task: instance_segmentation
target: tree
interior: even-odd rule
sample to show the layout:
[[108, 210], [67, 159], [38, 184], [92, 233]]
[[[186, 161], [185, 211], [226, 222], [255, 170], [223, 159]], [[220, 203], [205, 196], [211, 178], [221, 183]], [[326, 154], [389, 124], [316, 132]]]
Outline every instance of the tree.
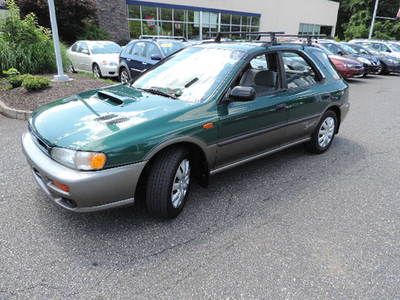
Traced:
[[[79, 36], [83, 36], [87, 27], [87, 23], [96, 23], [96, 6], [94, 0], [55, 0], [56, 13], [59, 26], [58, 26], [60, 37], [63, 41], [70, 43], [74, 42]], [[32, 12], [36, 15], [39, 25], [50, 29], [50, 20], [47, 0], [17, 0], [17, 4], [18, 4], [22, 15], [27, 15]]]
[[[367, 38], [370, 28], [375, 0], [339, 0], [340, 5], [336, 35], [342, 39]], [[382, 20], [377, 19], [375, 25], [374, 34], [374, 38], [396, 39], [400, 39], [400, 21]], [[395, 17], [399, 7], [399, 0], [380, 0], [379, 7], [377, 15], [385, 17]]]

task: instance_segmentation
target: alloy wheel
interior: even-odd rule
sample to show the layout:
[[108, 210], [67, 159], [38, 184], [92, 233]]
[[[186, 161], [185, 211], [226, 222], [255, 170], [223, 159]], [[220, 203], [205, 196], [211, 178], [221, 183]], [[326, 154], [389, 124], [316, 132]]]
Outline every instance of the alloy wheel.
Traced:
[[121, 83], [125, 84], [129, 82], [129, 75], [128, 73], [125, 69], [121, 71], [120, 78]]
[[322, 123], [318, 134], [318, 143], [321, 148], [325, 148], [329, 145], [333, 138], [336, 124], [335, 123], [335, 119], [331, 117], [327, 117]]
[[188, 159], [184, 159], [180, 164], [175, 175], [175, 177], [173, 183], [171, 194], [171, 201], [174, 208], [176, 208], [180, 207], [183, 201], [184, 200], [189, 188], [190, 178], [190, 163]]

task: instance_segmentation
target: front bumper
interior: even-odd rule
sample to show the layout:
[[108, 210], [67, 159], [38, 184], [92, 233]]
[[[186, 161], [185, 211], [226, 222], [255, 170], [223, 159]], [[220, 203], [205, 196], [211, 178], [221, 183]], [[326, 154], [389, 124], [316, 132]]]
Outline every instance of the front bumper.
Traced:
[[118, 65], [113, 66], [107, 65], [102, 65], [101, 63], [100, 67], [100, 71], [101, 69], [102, 76], [107, 77], [117, 77], [118, 75]]
[[[68, 168], [56, 162], [47, 155], [36, 145], [31, 134], [27, 131], [22, 138], [22, 145], [24, 153], [30, 166], [31, 166], [34, 178], [38, 184], [51, 200], [60, 206], [68, 210], [76, 212], [88, 212], [101, 210], [133, 204], [136, 187], [141, 173], [146, 163], [142, 162], [125, 166], [112, 168], [99, 171], [79, 171]], [[68, 192], [63, 191], [54, 185], [54, 180], [70, 187]]]
[[393, 65], [388, 64], [386, 65], [386, 69], [388, 72], [395, 73], [400, 73], [400, 66], [399, 64]]
[[369, 74], [376, 74], [380, 72], [381, 72], [382, 68], [382, 66], [380, 65], [367, 65], [366, 67], [365, 65], [366, 72]]

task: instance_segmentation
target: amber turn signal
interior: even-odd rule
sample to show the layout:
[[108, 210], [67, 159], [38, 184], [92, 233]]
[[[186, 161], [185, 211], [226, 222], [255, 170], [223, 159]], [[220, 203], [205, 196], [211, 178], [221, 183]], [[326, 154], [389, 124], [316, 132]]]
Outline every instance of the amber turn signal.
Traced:
[[52, 182], [54, 186], [61, 190], [65, 192], [69, 192], [69, 186], [58, 181], [54, 180]]

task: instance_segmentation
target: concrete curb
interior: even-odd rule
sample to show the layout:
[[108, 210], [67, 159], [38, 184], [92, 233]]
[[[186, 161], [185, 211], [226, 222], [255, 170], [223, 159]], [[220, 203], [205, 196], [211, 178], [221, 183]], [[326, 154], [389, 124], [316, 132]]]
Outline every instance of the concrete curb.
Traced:
[[31, 111], [19, 110], [8, 107], [7, 105], [0, 100], [0, 113], [9, 118], [21, 120], [28, 120], [30, 117], [32, 113]]

